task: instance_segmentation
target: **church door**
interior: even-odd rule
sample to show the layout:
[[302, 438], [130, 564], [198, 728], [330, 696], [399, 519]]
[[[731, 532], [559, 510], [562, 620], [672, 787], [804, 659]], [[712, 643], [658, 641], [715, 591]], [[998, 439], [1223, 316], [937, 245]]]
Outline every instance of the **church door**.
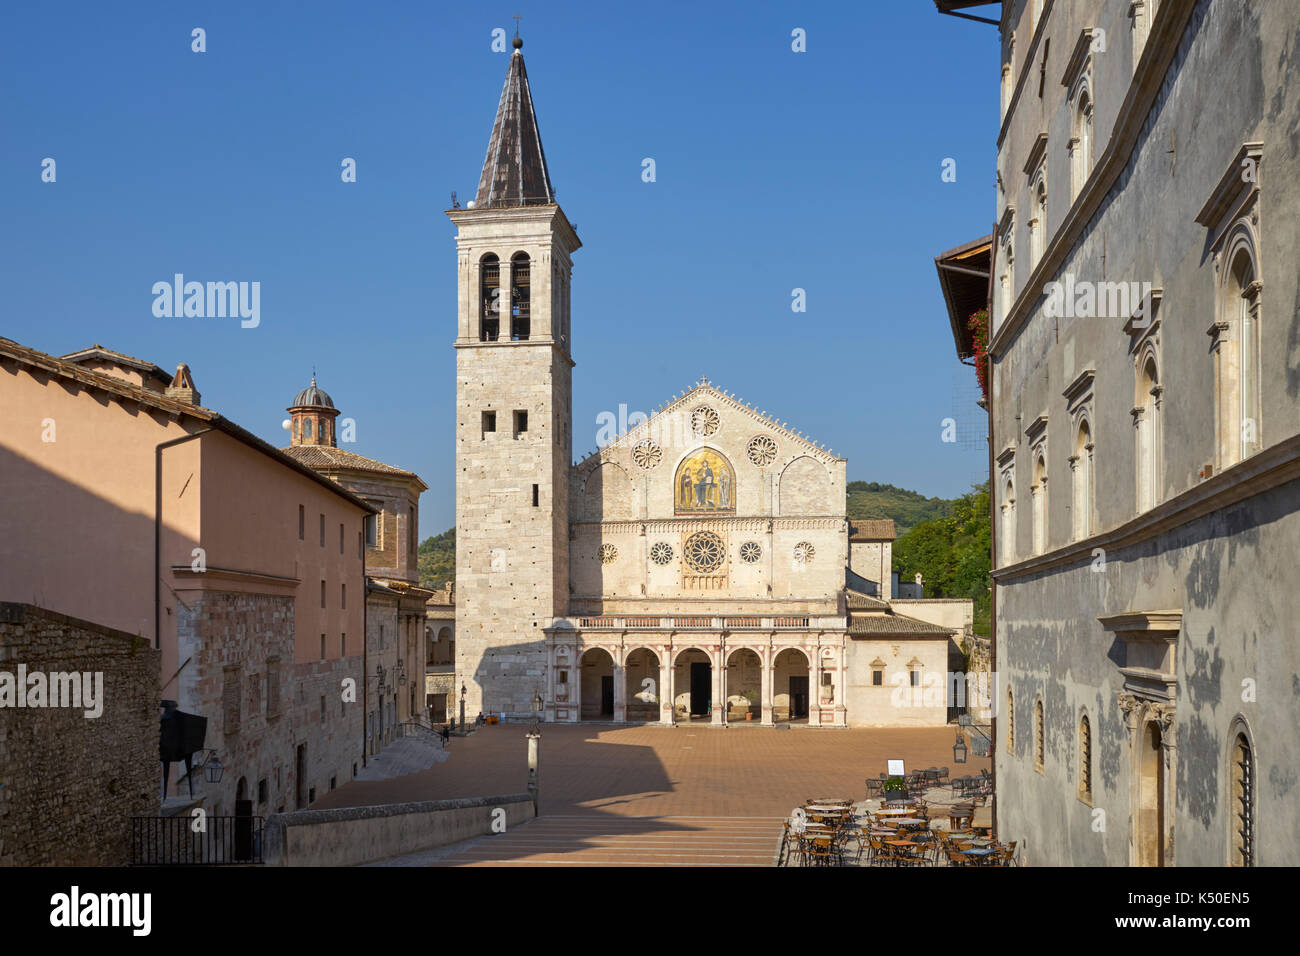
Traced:
[[808, 689], [809, 685], [807, 675], [789, 677], [789, 691], [790, 699], [790, 719], [808, 717], [809, 696]]
[[710, 714], [711, 696], [711, 665], [707, 662], [692, 662], [690, 673], [690, 715], [706, 715]]

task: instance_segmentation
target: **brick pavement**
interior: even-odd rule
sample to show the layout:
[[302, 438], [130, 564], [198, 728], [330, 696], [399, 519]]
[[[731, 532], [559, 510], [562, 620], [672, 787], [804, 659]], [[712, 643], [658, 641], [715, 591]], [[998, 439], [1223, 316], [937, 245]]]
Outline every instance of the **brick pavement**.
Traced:
[[[864, 777], [879, 775], [889, 758], [903, 758], [909, 767], [949, 766], [953, 776], [979, 773], [990, 761], [973, 757], [961, 768], [952, 764], [953, 728], [824, 730], [804, 729], [733, 728], [582, 725], [544, 725], [540, 762], [541, 817], [524, 827], [418, 856], [423, 864], [670, 865], [750, 865], [771, 863], [784, 816], [809, 797], [864, 797]], [[425, 772], [385, 781], [349, 783], [312, 804], [317, 809], [520, 792], [526, 788], [526, 727], [517, 723], [482, 727], [468, 738], [452, 738], [448, 760]]]

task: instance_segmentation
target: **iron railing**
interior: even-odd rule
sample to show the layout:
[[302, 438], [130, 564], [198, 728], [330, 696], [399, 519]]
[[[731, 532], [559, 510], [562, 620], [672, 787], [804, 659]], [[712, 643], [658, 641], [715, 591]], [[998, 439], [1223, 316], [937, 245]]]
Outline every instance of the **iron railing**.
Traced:
[[[263, 863], [264, 818], [249, 816], [206, 816], [201, 818], [184, 814], [168, 817], [131, 817], [131, 866], [219, 865], [247, 865]], [[194, 831], [202, 819], [202, 830]]]

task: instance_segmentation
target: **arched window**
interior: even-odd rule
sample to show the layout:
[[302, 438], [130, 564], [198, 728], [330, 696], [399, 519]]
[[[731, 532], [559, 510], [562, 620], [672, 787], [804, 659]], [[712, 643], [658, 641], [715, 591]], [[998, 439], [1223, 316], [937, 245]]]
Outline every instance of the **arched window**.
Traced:
[[527, 341], [530, 335], [530, 310], [531, 300], [530, 277], [530, 259], [525, 253], [518, 253], [511, 259], [511, 341]]
[[1014, 558], [1015, 551], [1014, 546], [1015, 524], [1014, 515], [1014, 487], [1009, 479], [1004, 485], [1001, 508], [1001, 526], [999, 535], [1001, 564], [1006, 565], [1011, 564]]
[[1079, 91], [1074, 109], [1073, 122], [1071, 177], [1072, 199], [1078, 196], [1092, 169], [1093, 109], [1089, 93], [1086, 87]]
[[1230, 771], [1231, 790], [1230, 809], [1231, 843], [1230, 866], [1255, 866], [1254, 835], [1255, 781], [1253, 749], [1247, 736], [1239, 732], [1233, 740]]
[[1234, 259], [1229, 281], [1229, 300], [1236, 313], [1234, 317], [1238, 343], [1238, 407], [1237, 411], [1238, 433], [1237, 440], [1239, 461], [1259, 451], [1259, 377], [1260, 355], [1258, 311], [1254, 267], [1247, 249], [1240, 249]]
[[1092, 800], [1092, 746], [1091, 729], [1089, 719], [1086, 714], [1081, 717], [1079, 728], [1079, 796], [1090, 804]]
[[1035, 701], [1034, 710], [1034, 741], [1033, 739], [1035, 769], [1041, 774], [1044, 770], [1045, 738], [1044, 713], [1043, 703], [1040, 697]]
[[1136, 404], [1134, 410], [1136, 433], [1137, 463], [1137, 511], [1141, 513], [1153, 507], [1159, 502], [1160, 394], [1159, 375], [1154, 354], [1147, 352], [1141, 361], [1138, 370]]
[[480, 341], [497, 341], [500, 327], [500, 263], [497, 255], [488, 253], [480, 261]]
[[1015, 751], [1015, 744], [1013, 694], [1011, 688], [1008, 686], [1006, 698], [1006, 749], [1008, 754], [1014, 755]]
[[1014, 269], [1014, 219], [1009, 218], [1003, 232], [999, 253], [1002, 269], [999, 284], [999, 306], [997, 316], [999, 322], [1010, 312], [1015, 302]]
[[1091, 535], [1092, 527], [1093, 467], [1092, 452], [1092, 441], [1088, 421], [1085, 419], [1080, 422], [1076, 435], [1074, 454], [1072, 458], [1073, 476], [1073, 528], [1075, 540], [1081, 540]]
[[1047, 481], [1045, 455], [1041, 450], [1035, 457], [1033, 483], [1031, 487], [1032, 503], [1032, 521], [1033, 549], [1036, 554], [1042, 554], [1047, 548]]
[[1031, 224], [1031, 268], [1036, 266], [1040, 262], [1045, 250], [1047, 227], [1047, 192], [1044, 178], [1040, 175], [1036, 180], [1033, 187], [1033, 220]]
[[311, 440], [313, 436], [312, 421], [309, 417], [308, 419], [304, 419], [304, 438], [307, 440]]

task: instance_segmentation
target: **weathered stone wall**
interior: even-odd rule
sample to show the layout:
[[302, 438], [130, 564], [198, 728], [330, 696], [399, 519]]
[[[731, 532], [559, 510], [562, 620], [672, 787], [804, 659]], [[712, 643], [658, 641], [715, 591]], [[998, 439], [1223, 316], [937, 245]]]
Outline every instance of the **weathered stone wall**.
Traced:
[[[996, 578], [1000, 709], [1009, 683], [1014, 700], [1012, 753], [1007, 756], [1007, 715], [998, 712], [999, 833], [1022, 843], [1028, 861], [1059, 865], [1127, 865], [1135, 860], [1136, 809], [1141, 798], [1135, 742], [1117, 698], [1125, 690], [1124, 645], [1098, 618], [1149, 611], [1182, 614], [1175, 642], [1176, 683], [1160, 692], [1171, 719], [1159, 759], [1172, 778], [1166, 810], [1173, 827], [1166, 858], [1184, 866], [1227, 864], [1232, 820], [1229, 749], [1234, 722], [1254, 735], [1257, 862], [1296, 865], [1300, 815], [1297, 786], [1299, 704], [1294, 683], [1300, 660], [1292, 634], [1298, 610], [1293, 557], [1300, 545], [1300, 487], [1280, 478], [1295, 468], [1297, 423], [1296, 210], [1300, 205], [1300, 161], [1293, 144], [1300, 89], [1292, 63], [1296, 8], [1287, 0], [1245, 4], [1163, 0], [1151, 28], [1145, 64], [1169, 60], [1158, 72], [1143, 69], [1131, 39], [1128, 1], [1092, 0], [1051, 6], [1032, 55], [1025, 30], [1017, 30], [1014, 70], [1030, 74], [999, 150], [1000, 208], [1017, 205], [1015, 284], [1022, 303], [993, 340], [991, 415], [996, 453], [1007, 449], [1015, 500], [1011, 555]], [[1241, 237], [1256, 254], [1259, 421], [1231, 406], [1227, 414], [1256, 427], [1260, 450], [1236, 464], [1221, 460], [1223, 410], [1216, 398], [1216, 361], [1236, 352], [1244, 295], [1226, 287], [1233, 262], [1218, 254], [1225, 234]], [[1108, 47], [1090, 56], [1096, 156], [1114, 149], [1118, 165], [1093, 170], [1105, 194], [1086, 210], [1070, 195], [1068, 90], [1049, 76], [1046, 96], [1032, 96], [1045, 41], [1067, 56], [1086, 26], [1105, 29]], [[1045, 282], [1145, 282], [1162, 293], [1158, 312], [1126, 327], [1126, 315], [1045, 315]], [[1023, 166], [1043, 130], [1047, 135], [1049, 248], [1035, 273], [1028, 250], [1029, 187]], [[1089, 421], [1094, 476], [1089, 537], [1075, 544], [1074, 433], [1082, 415]], [[1036, 550], [1031, 515], [1031, 448], [1024, 429], [1046, 415], [1046, 542]], [[1138, 422], [1159, 422], [1151, 463], [1155, 503], [1149, 509], [1139, 494]], [[1081, 716], [1092, 728], [1093, 796], [1079, 794]], [[1139, 387], [1138, 359], [1150, 354], [1158, 364], [1158, 388]], [[1044, 708], [1044, 761], [1034, 761], [1034, 701]], [[1248, 143], [1259, 144], [1261, 157], [1253, 169], [1237, 160]], [[1119, 126], [1130, 103], [1140, 103], [1133, 132]]]
[[[215, 750], [226, 769], [219, 784], [196, 781], [196, 794], [202, 791], [208, 811], [215, 815], [233, 815], [241, 779], [246, 797], [253, 800], [255, 816], [308, 804], [313, 787], [318, 795], [351, 779], [353, 764], [360, 759], [362, 732], [360, 641], [352, 641], [348, 657], [295, 661], [295, 600], [291, 596], [209, 591], [192, 595], [180, 608], [178, 627], [181, 661], [190, 661], [181, 669], [177, 699], [180, 710], [208, 717], [206, 746]], [[306, 744], [306, 775], [299, 786], [298, 745]], [[343, 680], [355, 681], [356, 703], [343, 701]], [[261, 799], [259, 782], [266, 780], [266, 800]], [[183, 766], [172, 774], [175, 781]]]
[[98, 718], [86, 718], [83, 708], [0, 709], [0, 866], [59, 865], [124, 865], [130, 861], [130, 817], [157, 815], [160, 811], [159, 717], [159, 653], [137, 636], [23, 604], [0, 603], [0, 671], [16, 675], [21, 663], [31, 672], [103, 672], [103, 712]]

